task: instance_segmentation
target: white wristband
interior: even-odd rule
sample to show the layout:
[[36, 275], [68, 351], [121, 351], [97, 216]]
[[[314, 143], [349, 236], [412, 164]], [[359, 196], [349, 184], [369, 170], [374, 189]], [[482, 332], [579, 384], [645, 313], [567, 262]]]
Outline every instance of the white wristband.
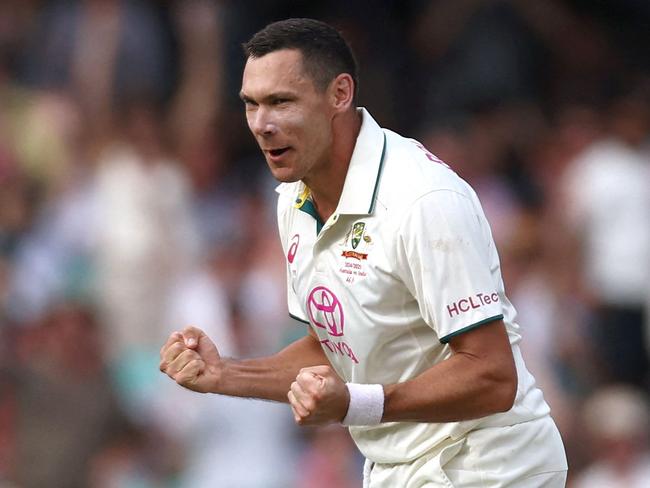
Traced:
[[384, 403], [384, 393], [383, 386], [379, 384], [368, 384], [346, 383], [350, 397], [349, 407], [346, 415], [342, 422], [343, 425], [350, 426], [359, 426], [376, 425], [380, 423], [383, 415]]

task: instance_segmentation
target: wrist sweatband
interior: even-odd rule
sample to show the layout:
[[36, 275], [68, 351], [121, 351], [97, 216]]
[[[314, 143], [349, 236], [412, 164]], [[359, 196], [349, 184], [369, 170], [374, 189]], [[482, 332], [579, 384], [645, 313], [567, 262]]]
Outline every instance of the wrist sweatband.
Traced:
[[348, 426], [359, 426], [376, 425], [380, 423], [383, 415], [384, 403], [384, 393], [383, 386], [379, 384], [368, 384], [346, 383], [349, 393], [350, 399], [347, 413], [341, 424]]

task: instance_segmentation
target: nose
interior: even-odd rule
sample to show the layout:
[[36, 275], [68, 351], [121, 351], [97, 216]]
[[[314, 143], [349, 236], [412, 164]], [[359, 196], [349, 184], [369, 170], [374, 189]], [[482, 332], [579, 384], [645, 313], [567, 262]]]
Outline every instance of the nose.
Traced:
[[277, 130], [275, 123], [271, 119], [269, 112], [262, 107], [258, 107], [253, 113], [249, 114], [249, 125], [250, 129], [255, 135], [264, 136], [270, 136], [275, 134]]

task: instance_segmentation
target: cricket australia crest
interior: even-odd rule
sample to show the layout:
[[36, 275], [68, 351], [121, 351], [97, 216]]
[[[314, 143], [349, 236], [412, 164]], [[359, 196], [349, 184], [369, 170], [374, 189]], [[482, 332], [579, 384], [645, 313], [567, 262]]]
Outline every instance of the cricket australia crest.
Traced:
[[365, 222], [358, 222], [354, 224], [352, 231], [352, 235], [351, 244], [353, 249], [356, 249], [363, 236], [365, 228]]

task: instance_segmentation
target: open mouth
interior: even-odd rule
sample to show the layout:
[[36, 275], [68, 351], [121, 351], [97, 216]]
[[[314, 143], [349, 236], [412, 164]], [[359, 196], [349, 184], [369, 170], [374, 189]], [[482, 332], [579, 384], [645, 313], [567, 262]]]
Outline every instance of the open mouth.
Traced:
[[283, 148], [273, 149], [269, 150], [269, 154], [273, 157], [278, 157], [285, 153], [285, 152], [289, 150], [289, 147], [285, 147]]

